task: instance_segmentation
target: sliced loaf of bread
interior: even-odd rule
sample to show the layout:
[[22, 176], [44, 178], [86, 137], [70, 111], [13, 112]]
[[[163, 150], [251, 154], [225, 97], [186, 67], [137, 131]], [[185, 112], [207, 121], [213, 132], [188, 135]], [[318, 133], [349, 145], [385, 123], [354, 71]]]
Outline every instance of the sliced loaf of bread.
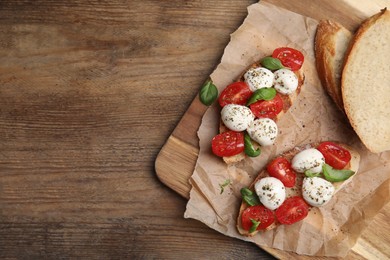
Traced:
[[341, 91], [341, 76], [344, 62], [344, 58], [350, 42], [353, 36], [351, 32], [338, 23], [330, 20], [321, 20], [318, 25], [315, 40], [315, 46], [316, 66], [322, 85], [341, 111], [344, 111], [344, 109]]
[[342, 97], [346, 114], [353, 128], [361, 140], [370, 151], [377, 153], [390, 150], [390, 68], [389, 64], [390, 58], [390, 11], [384, 9], [379, 13], [371, 17], [362, 23], [355, 35], [347, 51], [345, 63], [342, 75]]

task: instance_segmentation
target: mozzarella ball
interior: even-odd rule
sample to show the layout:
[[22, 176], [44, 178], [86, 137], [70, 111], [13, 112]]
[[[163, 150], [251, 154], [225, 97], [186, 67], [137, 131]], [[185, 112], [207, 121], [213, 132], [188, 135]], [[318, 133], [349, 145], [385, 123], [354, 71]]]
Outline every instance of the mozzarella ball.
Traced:
[[256, 193], [259, 197], [261, 203], [267, 208], [271, 210], [274, 210], [278, 208], [284, 201], [286, 197], [286, 193], [285, 188], [283, 184], [279, 179], [272, 177], [266, 177], [261, 179], [255, 183], [255, 189]]
[[303, 173], [308, 170], [309, 170], [314, 173], [319, 173], [322, 171], [322, 167], [325, 162], [324, 156], [323, 156], [321, 152], [314, 148], [310, 148], [302, 151], [295, 155], [292, 160], [292, 167], [296, 172]]
[[288, 95], [292, 93], [297, 89], [298, 85], [298, 79], [294, 72], [288, 69], [280, 69], [274, 72], [274, 87], [279, 93]]
[[242, 131], [246, 130], [250, 123], [252, 123], [255, 117], [254, 116], [252, 112], [248, 107], [240, 105], [232, 104], [227, 104], [229, 105], [225, 105], [221, 111], [221, 117], [223, 122], [225, 126], [231, 130], [236, 131]]
[[311, 205], [312, 206], [319, 207], [325, 205], [332, 197], [334, 193], [335, 189], [331, 182], [319, 177], [305, 177], [303, 181], [302, 192], [303, 197], [307, 203]]
[[255, 120], [248, 126], [247, 131], [252, 140], [256, 141], [256, 142], [262, 146], [267, 146], [272, 145], [275, 141], [278, 134], [278, 128], [276, 123], [272, 119], [266, 118], [259, 118]]
[[271, 71], [267, 69], [262, 67], [257, 67], [259, 68], [252, 68], [247, 71], [244, 75], [245, 82], [246, 82], [252, 92], [256, 91], [258, 89], [265, 88], [269, 88], [273, 86], [274, 79], [274, 75]]

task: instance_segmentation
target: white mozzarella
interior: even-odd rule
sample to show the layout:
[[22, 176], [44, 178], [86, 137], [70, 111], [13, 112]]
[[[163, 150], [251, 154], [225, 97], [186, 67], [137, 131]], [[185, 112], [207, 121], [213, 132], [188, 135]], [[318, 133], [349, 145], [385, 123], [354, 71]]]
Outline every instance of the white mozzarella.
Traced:
[[276, 123], [272, 119], [266, 118], [259, 118], [255, 120], [248, 126], [247, 131], [252, 140], [256, 141], [259, 144], [263, 146], [267, 146], [272, 145], [275, 141], [278, 134], [278, 128]]
[[298, 85], [298, 79], [295, 73], [288, 69], [280, 69], [274, 72], [274, 87], [279, 93], [288, 95], [292, 93], [297, 89]]
[[314, 173], [319, 173], [322, 171], [322, 167], [325, 162], [324, 156], [323, 156], [321, 152], [314, 148], [310, 148], [302, 151], [295, 155], [292, 160], [292, 167], [296, 172], [303, 173], [308, 170], [309, 170]]
[[266, 177], [261, 179], [255, 183], [255, 189], [256, 193], [259, 197], [261, 203], [267, 208], [273, 210], [277, 209], [284, 201], [286, 197], [286, 193], [285, 188], [283, 184], [279, 179], [272, 177]]
[[258, 89], [265, 88], [269, 88], [273, 86], [274, 79], [274, 75], [271, 71], [267, 69], [262, 67], [257, 67], [259, 68], [252, 68], [247, 71], [244, 75], [245, 82], [247, 83], [251, 91], [255, 91]]
[[225, 105], [221, 111], [221, 117], [223, 122], [225, 126], [231, 130], [236, 131], [242, 131], [246, 130], [250, 123], [252, 123], [255, 117], [249, 108], [245, 106], [233, 104], [227, 104], [229, 105]]
[[318, 207], [325, 205], [332, 197], [334, 193], [335, 189], [331, 182], [319, 177], [305, 177], [303, 181], [302, 192], [303, 197], [307, 203], [311, 205], [311, 206]]

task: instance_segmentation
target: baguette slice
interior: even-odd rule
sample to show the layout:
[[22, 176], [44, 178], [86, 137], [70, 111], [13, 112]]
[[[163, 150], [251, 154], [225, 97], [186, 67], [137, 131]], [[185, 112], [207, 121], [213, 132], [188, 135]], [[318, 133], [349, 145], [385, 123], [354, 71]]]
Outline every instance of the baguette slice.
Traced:
[[[289, 95], [281, 95], [281, 96], [283, 100], [283, 110], [278, 114], [276, 118], [272, 119], [276, 122], [283, 116], [293, 104], [300, 92], [304, 82], [305, 77], [304, 76], [303, 71], [299, 70], [295, 72], [295, 73], [298, 79], [298, 86], [296, 90], [296, 91]], [[245, 152], [242, 152], [236, 155], [227, 157], [223, 157], [224, 162], [227, 164], [233, 164], [241, 161], [245, 159], [247, 157], [246, 156]], [[237, 81], [244, 81], [244, 76], [245, 72], [251, 68], [254, 68], [261, 67], [260, 61], [258, 61], [253, 64], [246, 69], [237, 79]], [[222, 123], [222, 119], [220, 122], [219, 132], [221, 133], [230, 130]], [[256, 148], [260, 146], [257, 143], [253, 142], [254, 147]]]
[[[348, 179], [342, 182], [333, 183], [335, 190], [334, 195], [349, 183], [350, 183], [358, 170], [360, 161], [360, 154], [355, 150], [348, 145], [336, 142], [337, 144], [348, 150], [351, 154], [351, 160], [348, 165], [344, 169], [352, 170], [356, 173]], [[286, 199], [290, 197], [297, 196], [302, 196], [302, 183], [304, 178], [304, 174], [297, 173], [296, 184], [293, 188], [286, 188]], [[240, 234], [244, 236], [253, 236], [260, 231], [257, 231], [250, 233], [242, 228], [241, 216], [244, 210], [250, 206], [246, 202], [242, 201], [239, 211], [239, 214], [237, 220], [237, 228]], [[303, 146], [297, 147], [278, 156], [278, 157], [282, 156], [291, 162], [292, 158], [301, 151], [309, 148], [313, 148], [317, 147], [319, 143], [314, 143]], [[265, 167], [264, 169], [260, 171], [260, 172], [256, 178], [251, 184], [248, 188], [254, 193], [254, 186], [256, 182], [265, 177], [268, 177], [269, 175]], [[266, 230], [270, 230], [282, 225], [275, 220], [275, 223], [269, 226]], [[308, 212], [311, 214], [311, 211]]]
[[321, 20], [317, 28], [315, 40], [315, 47], [316, 67], [323, 87], [336, 104], [339, 109], [344, 112], [343, 101], [341, 91], [341, 77], [344, 61], [345, 54], [352, 39], [353, 35], [351, 32], [338, 23], [330, 20]]
[[342, 76], [342, 95], [346, 114], [353, 128], [364, 144], [371, 152], [377, 153], [390, 150], [390, 68], [389, 64], [390, 58], [390, 12], [384, 8], [382, 11], [366, 20], [359, 28], [352, 42], [349, 50], [347, 54]]

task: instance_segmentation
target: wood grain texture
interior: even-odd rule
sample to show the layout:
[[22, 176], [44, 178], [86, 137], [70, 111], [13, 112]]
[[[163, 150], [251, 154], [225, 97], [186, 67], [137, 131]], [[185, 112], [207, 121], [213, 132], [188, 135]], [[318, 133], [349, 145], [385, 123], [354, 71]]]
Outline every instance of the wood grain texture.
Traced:
[[[156, 161], [156, 172], [161, 181], [169, 187], [185, 198], [189, 198], [190, 185], [187, 181], [190, 177], [193, 171], [196, 161], [198, 149], [198, 139], [196, 133], [201, 121], [201, 117], [205, 109], [196, 96], [188, 109], [160, 152]], [[337, 1], [292, 1], [267, 0], [265, 1], [287, 9], [319, 20], [328, 18], [339, 22], [352, 31], [356, 29], [362, 20], [390, 4], [387, 0], [364, 1], [357, 3], [349, 0]], [[371, 224], [363, 233], [361, 237], [345, 259], [386, 259], [390, 258], [390, 250], [389, 237], [387, 234], [390, 229], [387, 219], [390, 213], [390, 204], [387, 204], [375, 217]], [[305, 259], [312, 259], [314, 257], [300, 256], [299, 257], [295, 254], [269, 248], [263, 248], [274, 256], [284, 259], [294, 258]], [[316, 257], [313, 259], [322, 259], [324, 258]], [[388, 181], [385, 185], [389, 185]]]
[[172, 1], [142, 0], [116, 1], [48, 1], [2, 0], [0, 4], [0, 259], [216, 259], [225, 258], [267, 259], [271, 256], [254, 245], [223, 236], [195, 220], [183, 219], [186, 201], [165, 186], [156, 178], [154, 163], [158, 153], [197, 93], [198, 87], [217, 64], [231, 33], [241, 24], [246, 15], [246, 7], [256, 1]]

